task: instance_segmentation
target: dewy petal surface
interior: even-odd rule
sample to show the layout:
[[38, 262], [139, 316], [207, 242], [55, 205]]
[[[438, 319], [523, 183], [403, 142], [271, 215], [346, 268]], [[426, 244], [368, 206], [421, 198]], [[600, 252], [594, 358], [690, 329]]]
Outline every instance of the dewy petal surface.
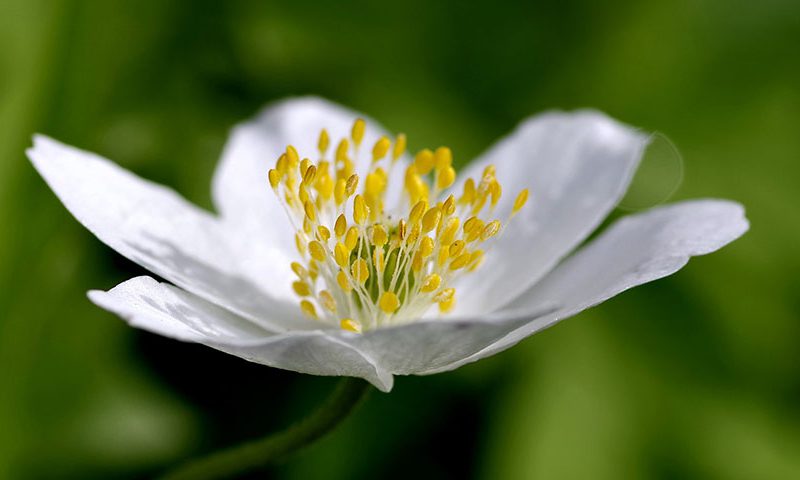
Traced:
[[187, 290], [276, 331], [302, 327], [310, 323], [298, 315], [293, 305], [277, 301], [254, 280], [243, 275], [241, 266], [246, 262], [231, 246], [226, 232], [215, 217], [191, 204], [170, 189], [142, 179], [99, 156], [60, 143], [45, 136], [37, 135], [28, 155], [34, 165], [69, 211], [88, 229], [102, 241], [129, 259]]
[[[253, 119], [234, 128], [224, 150], [222, 159], [215, 173], [212, 192], [215, 205], [225, 222], [241, 235], [241, 248], [252, 251], [253, 261], [246, 267], [260, 271], [267, 267], [272, 271], [267, 288], [284, 298], [295, 299], [291, 287], [290, 257], [296, 255], [294, 244], [294, 231], [284, 210], [267, 182], [267, 171], [274, 166], [276, 160], [289, 144], [294, 146], [301, 156], [317, 160], [318, 154], [317, 145], [318, 135], [323, 128], [329, 132], [333, 149], [340, 137], [349, 137], [352, 124], [357, 117], [367, 119], [367, 127], [361, 147], [362, 159], [357, 164], [357, 171], [362, 179], [369, 164], [369, 151], [376, 140], [382, 135], [388, 135], [375, 121], [362, 114], [317, 97], [302, 97], [277, 102], [267, 107]], [[279, 262], [273, 260], [279, 256], [274, 250], [285, 253], [287, 260]], [[267, 266], [258, 259], [266, 259]]]
[[508, 305], [508, 311], [517, 314], [521, 311], [534, 310], [544, 303], [558, 305], [559, 309], [554, 313], [538, 318], [515, 331], [489, 347], [476, 354], [442, 368], [430, 369], [427, 373], [446, 371], [497, 353], [514, 345], [521, 340], [561, 320], [602, 302], [628, 289], [675, 273], [687, 263], [690, 257], [711, 253], [741, 236], [749, 227], [743, 208], [737, 203], [721, 200], [694, 200], [657, 208], [647, 212], [622, 218], [601, 235], [561, 264], [532, 288]]
[[169, 284], [160, 283], [149, 277], [137, 277], [121, 284], [107, 292], [91, 291], [88, 296], [96, 305], [119, 315], [135, 327], [180, 340], [201, 343], [257, 363], [308, 374], [364, 377], [382, 391], [389, 391], [393, 385], [392, 374], [413, 374], [426, 369], [447, 365], [476, 353], [532, 319], [550, 313], [551, 308], [515, 317], [427, 321], [371, 331], [361, 335], [338, 330], [297, 331], [280, 334], [271, 334], [230, 312]]
[[496, 165], [496, 175], [505, 190], [495, 213], [496, 218], [505, 219], [510, 211], [517, 192], [525, 188], [531, 192], [528, 204], [508, 225], [487, 254], [486, 264], [492, 268], [482, 268], [478, 274], [464, 278], [456, 313], [467, 315], [494, 310], [506, 304], [538, 280], [591, 233], [612, 210], [625, 193], [649, 138], [644, 134], [595, 111], [578, 111], [573, 113], [553, 112], [535, 116], [521, 123], [513, 133], [502, 139], [481, 156], [463, 173], [462, 178], [479, 176], [485, 165]]

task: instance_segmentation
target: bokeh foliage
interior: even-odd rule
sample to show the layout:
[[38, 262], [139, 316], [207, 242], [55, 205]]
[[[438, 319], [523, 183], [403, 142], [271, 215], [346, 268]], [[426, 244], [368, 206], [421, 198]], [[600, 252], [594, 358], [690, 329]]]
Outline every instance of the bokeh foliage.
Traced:
[[[380, 2], [285, 2], [0, 0], [0, 473], [0, 478], [136, 478], [149, 476], [178, 459], [286, 425], [325, 396], [333, 381], [258, 367], [220, 353], [134, 331], [84, 299], [87, 288], [108, 288], [141, 270], [104, 247], [67, 214], [22, 155], [35, 130], [100, 153], [142, 175], [170, 185], [203, 206], [210, 207], [208, 183], [229, 128], [270, 100], [297, 94], [319, 94], [370, 113], [391, 128], [408, 132], [412, 148], [448, 144], [463, 163], [524, 117], [541, 109], [592, 106], [643, 129], [663, 132], [681, 151], [686, 178], [672, 200], [702, 196], [734, 198], [746, 205], [753, 230], [720, 253], [696, 260], [675, 276], [635, 290], [549, 330], [496, 357], [448, 374], [399, 379], [392, 395], [377, 394], [337, 433], [271, 471], [276, 478], [640, 478], [783, 479], [800, 477], [800, 296], [800, 226], [796, 209], [800, 201], [800, 3], [790, 0], [734, 1], [714, 0], [680, 1], [436, 2], [412, 0], [387, 7]], [[669, 184], [656, 165], [636, 178], [637, 191], [657, 191]]]

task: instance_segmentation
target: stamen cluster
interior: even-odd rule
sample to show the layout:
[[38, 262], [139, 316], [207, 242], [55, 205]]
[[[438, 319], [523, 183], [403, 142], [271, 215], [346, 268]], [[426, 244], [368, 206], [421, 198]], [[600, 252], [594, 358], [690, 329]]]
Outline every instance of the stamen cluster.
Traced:
[[[492, 166], [486, 167], [478, 180], [467, 179], [458, 198], [451, 194], [442, 199], [442, 193], [453, 185], [456, 177], [451, 150], [446, 147], [421, 150], [402, 173], [395, 173], [406, 148], [406, 136], [399, 133], [392, 143], [386, 136], [378, 139], [372, 148], [370, 165], [363, 184], [355, 171], [366, 126], [364, 120], [357, 118], [352, 127], [350, 137], [341, 139], [329, 158], [330, 137], [325, 129], [320, 132], [318, 142], [319, 159], [316, 163], [301, 157], [293, 146], [288, 146], [268, 174], [270, 184], [294, 225], [297, 250], [302, 260], [290, 264], [297, 278], [291, 287], [300, 298], [300, 308], [308, 316], [354, 332], [420, 318], [435, 303], [442, 314], [453, 310], [457, 291], [451, 286], [457, 277], [477, 269], [485, 258], [483, 243], [502, 231], [501, 220], [481, 216], [484, 211], [490, 216], [503, 193]], [[388, 213], [384, 205], [388, 186], [401, 174], [404, 185], [401, 203]], [[516, 198], [509, 219], [527, 202], [528, 190], [522, 190]]]

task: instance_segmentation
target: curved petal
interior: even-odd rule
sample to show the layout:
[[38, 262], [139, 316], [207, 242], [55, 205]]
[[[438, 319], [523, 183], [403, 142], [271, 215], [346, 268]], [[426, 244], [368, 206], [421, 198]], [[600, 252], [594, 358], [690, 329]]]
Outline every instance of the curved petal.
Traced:
[[424, 320], [400, 326], [377, 329], [367, 332], [362, 335], [347, 335], [348, 343], [365, 352], [383, 369], [397, 375], [415, 374], [442, 367], [471, 356], [504, 337], [511, 332], [554, 311], [552, 307], [542, 305], [534, 312], [528, 312], [512, 316], [504, 315], [479, 318]]
[[160, 283], [149, 277], [137, 277], [121, 284], [109, 291], [91, 291], [88, 296], [95, 304], [122, 317], [132, 326], [179, 340], [200, 343], [257, 363], [307, 374], [337, 376], [352, 376], [364, 378], [383, 391], [390, 391], [394, 379], [389, 373], [377, 368], [371, 360], [355, 348], [340, 339], [320, 330], [278, 334], [272, 334], [251, 324], [245, 320], [194, 295], [167, 284]]
[[530, 200], [490, 247], [485, 263], [479, 274], [464, 277], [456, 313], [471, 313], [494, 310], [501, 307], [531, 286], [590, 234], [616, 205], [627, 189], [647, 142], [647, 136], [598, 112], [579, 111], [572, 113], [552, 112], [533, 117], [525, 121], [510, 135], [497, 143], [471, 165], [463, 178], [479, 178], [484, 167], [489, 164], [496, 165], [496, 175], [503, 188], [503, 195], [493, 216], [502, 220], [507, 219], [517, 193], [526, 187], [530, 192]]
[[[293, 145], [301, 156], [316, 160], [318, 135], [324, 127], [331, 137], [331, 152], [342, 137], [348, 138], [354, 120], [360, 117], [368, 121], [361, 149], [365, 160], [373, 144], [385, 131], [368, 117], [317, 97], [302, 97], [278, 102], [268, 106], [252, 120], [235, 126], [225, 147], [222, 159], [214, 176], [213, 187], [213, 202], [225, 221], [241, 234], [243, 249], [273, 249], [286, 255], [285, 260], [278, 265], [274, 265], [277, 253], [273, 252], [272, 258], [254, 251], [252, 268], [263, 269], [258, 259], [265, 259], [281, 272], [270, 285], [270, 291], [279, 292], [284, 298], [294, 298], [287, 278], [291, 278], [290, 259], [295, 255], [294, 232], [285, 212], [267, 183], [267, 173], [288, 145]], [[369, 160], [357, 163], [357, 171], [363, 176], [369, 165]]]
[[558, 311], [530, 322], [489, 347], [465, 359], [441, 368], [432, 369], [424, 373], [435, 373], [453, 369], [507, 349], [523, 339], [561, 320], [602, 302], [632, 287], [670, 275], [684, 266], [692, 256], [708, 254], [722, 247], [742, 235], [749, 227], [743, 208], [737, 203], [720, 200], [695, 200], [658, 208], [642, 214], [626, 217], [618, 221], [599, 237], [561, 264], [536, 285], [509, 305], [510, 311], [516, 312], [536, 309], [545, 302], [560, 305]]
[[[268, 292], [258, 287], [256, 281], [243, 275], [242, 261], [231, 247], [228, 235], [215, 217], [191, 204], [170, 189], [144, 180], [98, 156], [60, 143], [45, 136], [36, 135], [34, 145], [27, 153], [35, 167], [70, 212], [88, 229], [107, 245], [131, 260], [187, 290], [275, 331], [302, 327], [304, 321], [300, 319], [294, 306], [275, 301]], [[267, 278], [269, 269], [260, 273]]]

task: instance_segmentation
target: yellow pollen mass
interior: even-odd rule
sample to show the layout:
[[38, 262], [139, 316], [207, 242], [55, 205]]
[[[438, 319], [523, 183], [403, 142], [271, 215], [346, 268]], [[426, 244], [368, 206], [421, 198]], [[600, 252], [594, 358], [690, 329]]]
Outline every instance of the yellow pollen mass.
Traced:
[[[417, 320], [435, 307], [441, 315], [455, 310], [455, 280], [480, 268], [491, 268], [489, 252], [494, 244], [493, 238], [503, 234], [505, 223], [524, 207], [528, 199], [528, 189], [521, 190], [513, 200], [504, 198], [494, 165], [484, 168], [480, 176], [463, 180], [463, 191], [460, 195], [444, 194], [457, 182], [452, 151], [447, 147], [420, 150], [410, 162], [406, 160], [407, 137], [403, 134], [378, 136], [368, 155], [359, 155], [359, 146], [364, 142], [367, 125], [363, 119], [356, 119], [345, 138], [331, 138], [326, 128], [314, 132], [318, 152], [300, 152], [292, 145], [287, 146], [267, 174], [269, 185], [285, 209], [295, 229], [296, 258], [291, 263], [292, 277], [289, 281], [303, 314], [328, 327], [359, 333], [384, 326]], [[507, 219], [486, 218], [494, 211], [510, 212]], [[309, 144], [297, 138], [297, 144]]]

